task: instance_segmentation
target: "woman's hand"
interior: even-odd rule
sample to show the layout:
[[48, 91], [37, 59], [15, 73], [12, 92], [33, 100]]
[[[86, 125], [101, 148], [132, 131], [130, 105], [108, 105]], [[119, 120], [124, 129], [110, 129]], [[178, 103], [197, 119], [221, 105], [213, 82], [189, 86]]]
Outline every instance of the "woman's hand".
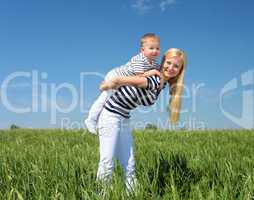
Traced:
[[143, 76], [147, 77], [151, 76], [156, 75], [160, 77], [161, 77], [161, 74], [159, 70], [153, 69], [148, 71], [147, 70], [144, 74], [143, 72]]
[[136, 75], [138, 76], [132, 76], [126, 77], [122, 76], [120, 77], [116, 77], [111, 80], [107, 81], [103, 81], [100, 86], [100, 90], [104, 91], [106, 90], [113, 89], [115, 90], [124, 85], [142, 88], [146, 88], [147, 86], [147, 78], [144, 76]]
[[111, 89], [117, 89], [118, 87], [117, 82], [114, 80], [111, 80], [107, 81], [103, 81], [100, 86], [100, 90], [103, 91]]

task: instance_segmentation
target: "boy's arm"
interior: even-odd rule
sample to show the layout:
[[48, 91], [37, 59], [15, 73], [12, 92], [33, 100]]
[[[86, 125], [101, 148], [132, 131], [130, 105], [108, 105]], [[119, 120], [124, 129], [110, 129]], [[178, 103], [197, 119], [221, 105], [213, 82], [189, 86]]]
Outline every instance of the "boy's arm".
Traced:
[[109, 81], [103, 81], [100, 86], [100, 90], [104, 90], [115, 89], [124, 85], [128, 85], [141, 88], [147, 88], [147, 86], [148, 82], [146, 77], [137, 75], [138, 76], [121, 77], [117, 77]]

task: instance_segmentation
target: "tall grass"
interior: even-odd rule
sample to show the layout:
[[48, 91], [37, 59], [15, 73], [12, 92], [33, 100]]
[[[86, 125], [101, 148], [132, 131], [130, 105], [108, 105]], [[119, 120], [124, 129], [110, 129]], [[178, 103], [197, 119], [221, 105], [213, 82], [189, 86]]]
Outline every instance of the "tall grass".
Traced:
[[135, 195], [128, 195], [125, 190], [123, 179], [123, 173], [118, 162], [113, 177], [112, 184], [106, 188], [95, 181], [99, 156], [98, 149], [98, 137], [82, 131], [44, 130], [19, 129], [0, 132], [0, 199], [127, 199], [250, 199], [254, 199], [254, 131], [211, 131], [193, 132], [139, 131], [134, 132], [135, 144], [136, 169], [139, 186]]

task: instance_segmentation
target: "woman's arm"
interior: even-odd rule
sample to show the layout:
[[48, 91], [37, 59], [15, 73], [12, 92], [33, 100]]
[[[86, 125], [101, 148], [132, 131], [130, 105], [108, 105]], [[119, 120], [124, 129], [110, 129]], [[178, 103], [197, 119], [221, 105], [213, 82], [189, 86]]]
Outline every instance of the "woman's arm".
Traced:
[[160, 77], [161, 77], [161, 72], [160, 71], [156, 69], [152, 69], [152, 70], [147, 71], [140, 75], [139, 76], [149, 77], [150, 76], [156, 75]]
[[123, 77], [118, 77], [114, 78], [111, 80], [107, 81], [103, 81], [100, 86], [100, 90], [103, 90], [116, 89], [121, 86], [126, 85], [142, 88], [146, 88], [148, 83], [147, 82], [147, 78], [142, 76], [133, 76], [125, 77], [121, 76]]

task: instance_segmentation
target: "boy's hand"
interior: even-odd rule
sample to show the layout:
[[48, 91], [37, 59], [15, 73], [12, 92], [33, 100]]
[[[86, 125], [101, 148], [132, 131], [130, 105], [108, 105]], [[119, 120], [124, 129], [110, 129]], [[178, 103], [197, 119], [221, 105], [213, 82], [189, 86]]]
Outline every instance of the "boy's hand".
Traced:
[[100, 86], [100, 90], [103, 91], [111, 89], [117, 89], [117, 85], [115, 81], [111, 80], [109, 81], [103, 81]]
[[159, 70], [153, 69], [148, 71], [147, 70], [144, 74], [143, 72], [143, 76], [147, 77], [151, 76], [156, 75], [160, 77], [161, 77], [161, 74]]

